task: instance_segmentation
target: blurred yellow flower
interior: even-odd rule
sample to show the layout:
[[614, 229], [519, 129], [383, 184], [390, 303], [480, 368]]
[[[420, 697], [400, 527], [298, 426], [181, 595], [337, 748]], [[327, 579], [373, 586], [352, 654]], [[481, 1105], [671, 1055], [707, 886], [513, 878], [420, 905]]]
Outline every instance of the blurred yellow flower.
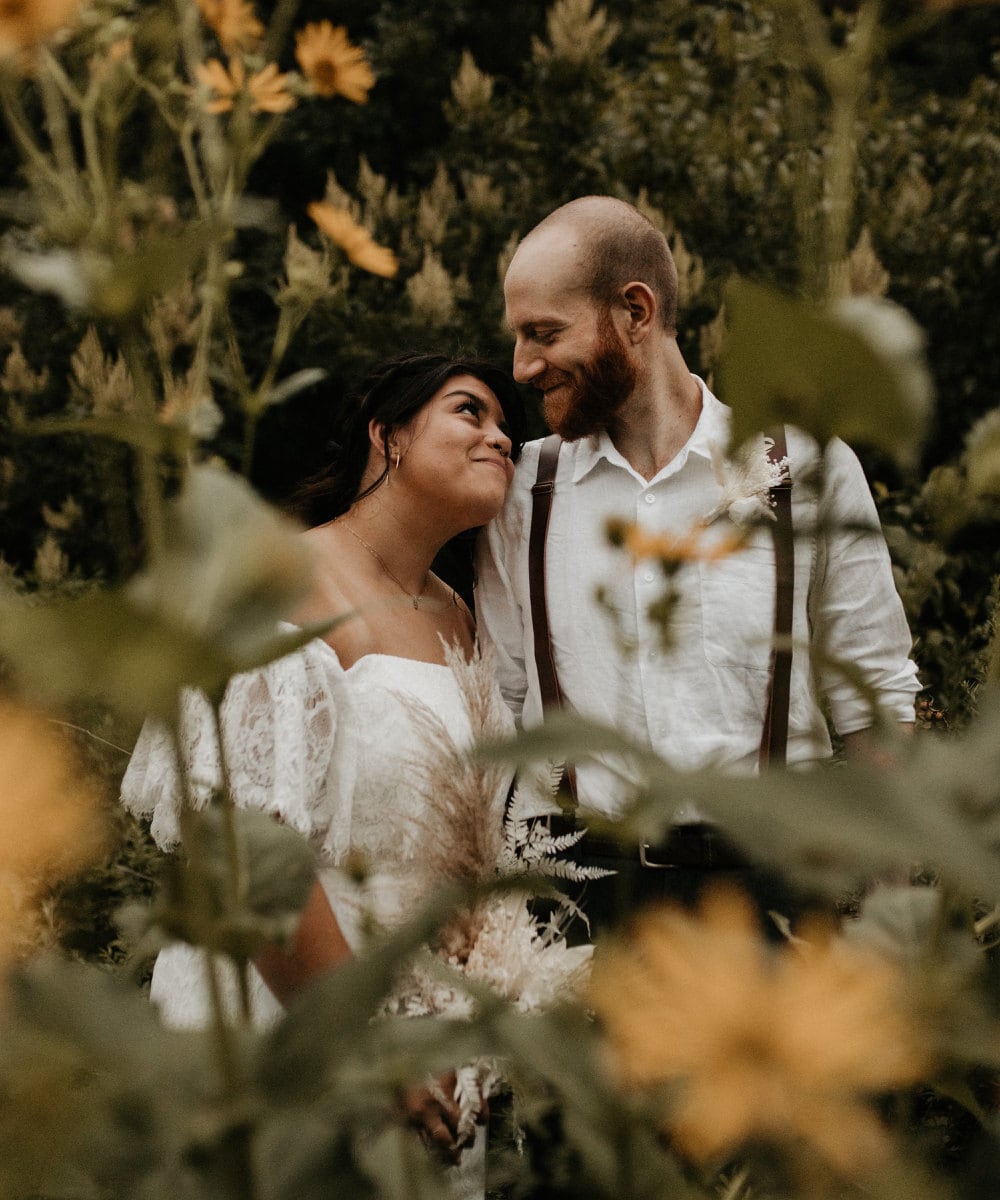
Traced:
[[342, 248], [352, 262], [363, 269], [375, 274], [391, 278], [398, 272], [398, 260], [391, 250], [376, 243], [369, 232], [362, 226], [356, 223], [348, 211], [325, 202], [314, 202], [308, 205], [307, 211], [322, 233]]
[[375, 83], [375, 78], [362, 49], [351, 44], [344, 27], [334, 26], [327, 20], [308, 24], [296, 33], [296, 58], [304, 74], [309, 81], [316, 95], [326, 98], [339, 94], [358, 104], [366, 103], [369, 91]]
[[213, 31], [223, 49], [229, 54], [236, 50], [250, 51], [256, 48], [264, 33], [264, 27], [257, 17], [252, 5], [245, 0], [196, 0], [204, 19]]
[[273, 113], [286, 112], [295, 106], [296, 100], [287, 90], [287, 74], [279, 73], [276, 63], [270, 63], [260, 71], [251, 75], [248, 86], [252, 97], [252, 111], [261, 111]]
[[8, 700], [0, 700], [0, 958], [20, 947], [38, 920], [38, 903], [44, 888], [93, 861], [104, 850], [106, 833], [98, 788], [82, 769], [65, 738], [43, 714]]
[[244, 66], [239, 58], [231, 59], [228, 71], [219, 60], [214, 58], [203, 64], [198, 64], [195, 69], [198, 80], [207, 89], [215, 93], [217, 97], [206, 102], [205, 111], [216, 114], [232, 110], [236, 96], [246, 88], [252, 97], [251, 112], [283, 113], [295, 106], [295, 98], [287, 92], [287, 75], [278, 73], [277, 64], [271, 63], [262, 70], [251, 75], [247, 81]]
[[664, 1125], [681, 1151], [699, 1162], [720, 1157], [752, 1138], [807, 1143], [840, 1172], [854, 1175], [879, 1164], [889, 1153], [889, 1139], [865, 1096], [915, 1083], [929, 1065], [928, 1055], [905, 1001], [897, 968], [873, 953], [824, 932], [799, 946], [770, 947], [761, 937], [747, 899], [733, 890], [719, 890], [707, 896], [698, 915], [667, 906], [640, 915], [630, 941], [610, 945], [595, 957], [590, 1000], [604, 1026], [613, 1069], [627, 1086], [645, 1088], [673, 1085], [678, 1089]]
[[705, 527], [699, 524], [684, 534], [650, 533], [636, 524], [612, 518], [607, 525], [607, 535], [613, 544], [625, 549], [634, 563], [651, 558], [671, 563], [692, 562], [714, 562], [738, 552], [744, 546], [744, 539], [738, 534], [729, 534], [719, 537], [706, 537]]
[[82, 0], [0, 0], [0, 56], [5, 56], [29, 49], [35, 45], [46, 40], [73, 21], [82, 6]]

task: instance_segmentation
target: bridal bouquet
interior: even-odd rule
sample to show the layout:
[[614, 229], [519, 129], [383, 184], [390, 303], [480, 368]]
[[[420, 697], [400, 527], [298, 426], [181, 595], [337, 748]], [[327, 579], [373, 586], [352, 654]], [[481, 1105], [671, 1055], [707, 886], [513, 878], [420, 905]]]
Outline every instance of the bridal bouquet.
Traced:
[[[434, 943], [406, 967], [382, 1010], [386, 1015], [468, 1017], [475, 1011], [474, 992], [485, 986], [524, 1012], [534, 1012], [581, 996], [588, 981], [593, 945], [568, 946], [565, 937], [566, 925], [579, 912], [567, 896], [548, 901], [545, 918], [532, 911], [530, 879], [594, 880], [610, 872], [579, 866], [561, 856], [583, 837], [583, 831], [552, 835], [546, 815], [559, 811], [553, 800], [562, 772], [556, 764], [524, 775], [508, 797], [507, 770], [503, 765], [479, 760], [459, 747], [439, 716], [427, 707], [406, 700], [423, 734], [425, 753], [413, 767], [413, 777], [424, 804], [410, 856], [414, 907], [442, 885], [463, 881], [476, 886], [507, 878], [513, 885], [456, 914]], [[480, 652], [469, 662], [451, 651], [447, 658], [461, 689], [476, 742], [500, 738], [510, 731], [510, 719], [495, 686], [492, 660]], [[501, 1077], [497, 1062], [478, 1061], [459, 1070], [456, 1097], [462, 1106], [464, 1132], [469, 1132], [482, 1102]]]

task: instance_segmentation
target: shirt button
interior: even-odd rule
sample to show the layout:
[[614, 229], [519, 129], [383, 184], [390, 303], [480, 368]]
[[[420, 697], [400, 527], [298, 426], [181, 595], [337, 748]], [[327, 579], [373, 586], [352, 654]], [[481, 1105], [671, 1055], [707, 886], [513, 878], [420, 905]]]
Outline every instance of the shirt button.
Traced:
[[648, 583], [652, 583], [655, 578], [653, 571], [648, 570], [644, 572], [643, 577], [644, 582]]
[[655, 503], [656, 497], [652, 492], [647, 491], [644, 495], [645, 504], [650, 505]]

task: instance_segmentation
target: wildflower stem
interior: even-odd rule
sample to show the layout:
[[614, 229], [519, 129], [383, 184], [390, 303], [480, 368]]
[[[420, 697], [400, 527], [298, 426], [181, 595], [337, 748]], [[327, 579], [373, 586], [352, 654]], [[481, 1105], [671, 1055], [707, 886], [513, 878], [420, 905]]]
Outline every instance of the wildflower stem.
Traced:
[[185, 121], [178, 131], [179, 143], [197, 209], [202, 218], [206, 219], [210, 218], [210, 206], [193, 140], [193, 127], [190, 121]]
[[243, 474], [249, 476], [252, 465], [252, 459], [257, 426], [260, 415], [267, 406], [269, 396], [293, 335], [301, 322], [302, 315], [286, 307], [281, 310], [268, 364], [257, 388], [247, 396], [242, 465]]
[[[247, 884], [246, 867], [237, 832], [234, 817], [234, 805], [230, 775], [223, 736], [218, 704], [212, 704], [213, 727], [221, 773], [220, 805], [227, 870], [226, 874], [229, 904], [235, 910], [242, 906], [246, 898]], [[241, 1015], [246, 1022], [250, 1020], [250, 998], [246, 963], [237, 962]]]
[[7, 126], [24, 159], [59, 192], [64, 192], [63, 180], [43, 150], [34, 140], [31, 127], [17, 93], [16, 85], [5, 72], [0, 71], [0, 98]]
[[268, 62], [277, 59], [278, 55], [288, 36], [289, 31], [300, 6], [300, 0], [277, 0], [269, 24], [262, 47], [262, 57]]
[[90, 180], [94, 204], [99, 213], [106, 213], [108, 195], [95, 117], [97, 94], [89, 90], [81, 109], [80, 125], [84, 151], [84, 156]]
[[46, 47], [41, 52], [46, 74], [57, 86], [65, 101], [72, 108], [78, 110], [82, 107], [83, 101], [81, 94], [72, 82], [59, 61]]
[[[157, 457], [154, 451], [137, 446], [136, 450], [138, 466], [140, 498], [148, 561], [154, 562], [162, 556], [165, 537], [163, 505]], [[122, 340], [122, 352], [131, 375], [140, 410], [152, 424], [157, 422], [154, 384], [148, 370], [146, 356], [147, 351], [137, 321], [133, 317], [124, 326]]]
[[65, 102], [62, 92], [55, 83], [53, 72], [50, 68], [51, 56], [47, 52], [44, 67], [38, 74], [39, 88], [45, 113], [45, 119], [56, 162], [70, 192], [76, 192], [75, 184], [77, 177], [77, 161], [72, 141]]

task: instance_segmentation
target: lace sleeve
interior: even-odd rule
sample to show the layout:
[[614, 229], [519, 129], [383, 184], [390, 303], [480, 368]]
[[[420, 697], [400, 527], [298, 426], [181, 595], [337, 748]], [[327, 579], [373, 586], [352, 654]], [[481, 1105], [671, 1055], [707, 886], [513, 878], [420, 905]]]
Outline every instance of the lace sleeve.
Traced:
[[[331, 650], [320, 644], [310, 644], [300, 651], [231, 680], [221, 708], [221, 726], [232, 793], [238, 805], [272, 813], [319, 844], [328, 857], [338, 861], [348, 849], [353, 781], [352, 724], [345, 676]], [[150, 819], [152, 836], [161, 848], [172, 849], [179, 842], [179, 816], [182, 794], [171, 736], [164, 724], [148, 720], [140, 735], [122, 786], [122, 801], [131, 812]], [[193, 805], [203, 807], [222, 781], [217, 729], [210, 706], [202, 693], [187, 691], [182, 698], [179, 743]]]

